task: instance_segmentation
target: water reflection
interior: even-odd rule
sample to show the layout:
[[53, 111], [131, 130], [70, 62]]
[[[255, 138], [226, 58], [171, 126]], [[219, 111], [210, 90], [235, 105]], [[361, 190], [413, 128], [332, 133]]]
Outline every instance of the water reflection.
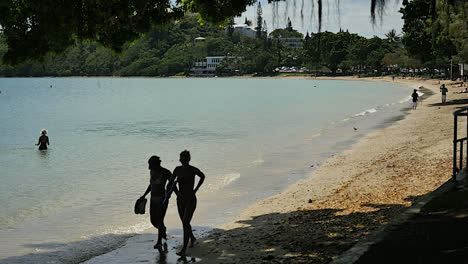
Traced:
[[47, 150], [38, 150], [37, 152], [41, 162], [44, 162], [44, 165], [48, 165], [48, 164], [50, 153], [51, 150], [49, 149]]

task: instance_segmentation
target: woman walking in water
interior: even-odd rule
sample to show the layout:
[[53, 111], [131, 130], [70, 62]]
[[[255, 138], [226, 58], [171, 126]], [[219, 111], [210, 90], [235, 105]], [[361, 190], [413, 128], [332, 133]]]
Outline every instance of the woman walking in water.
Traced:
[[[166, 228], [164, 224], [164, 219], [168, 206], [168, 201], [170, 193], [168, 193], [169, 189], [172, 184], [173, 180], [171, 172], [165, 168], [161, 167], [161, 159], [157, 156], [152, 156], [148, 161], [150, 173], [150, 183], [142, 198], [144, 198], [151, 191], [150, 208], [150, 219], [153, 226], [158, 229], [158, 237], [157, 242], [154, 246], [154, 248], [159, 250], [160, 254], [162, 251], [162, 239], [167, 240]], [[167, 251], [167, 244], [164, 242], [164, 251]]]
[[48, 136], [46, 136], [47, 132], [46, 128], [41, 130], [41, 135], [38, 140], [38, 143], [34, 145], [39, 146], [39, 150], [47, 150], [47, 145], [50, 145]]
[[[190, 152], [185, 150], [180, 153], [180, 161], [182, 165], [175, 168], [173, 174], [178, 185], [174, 189], [174, 191], [177, 195], [177, 202], [178, 212], [183, 225], [183, 246], [181, 250], [175, 254], [183, 257], [185, 256], [188, 243], [190, 239], [192, 248], [196, 239], [192, 232], [192, 228], [190, 223], [197, 205], [197, 199], [195, 194], [203, 183], [206, 176], [196, 167], [189, 165], [191, 159]], [[201, 177], [200, 178], [197, 185], [194, 189], [195, 181], [195, 176]]]

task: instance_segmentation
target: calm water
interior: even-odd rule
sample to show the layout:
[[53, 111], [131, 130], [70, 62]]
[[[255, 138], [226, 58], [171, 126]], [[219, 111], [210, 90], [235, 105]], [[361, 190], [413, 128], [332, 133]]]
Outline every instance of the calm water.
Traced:
[[[178, 165], [178, 154], [186, 148], [192, 152], [192, 164], [206, 173], [207, 179], [201, 189], [199, 204], [194, 221], [195, 225], [204, 226], [219, 225], [235, 215], [248, 204], [280, 191], [290, 184], [305, 176], [312, 170], [310, 166], [347, 147], [361, 136], [398, 114], [409, 94], [409, 88], [390, 83], [302, 80], [296, 79], [216, 79], [72, 78], [27, 78], [23, 79], [0, 79], [0, 212], [0, 262], [11, 263], [80, 261], [116, 246], [132, 234], [151, 228], [147, 216], [133, 215], [133, 203], [145, 190], [149, 181], [147, 161], [151, 155], [161, 156], [163, 166], [171, 170]], [[48, 151], [38, 151], [34, 145], [42, 128], [48, 129], [51, 146]], [[180, 228], [174, 206], [170, 206], [167, 223], [169, 228]], [[359, 131], [353, 131], [352, 126], [359, 126]]]

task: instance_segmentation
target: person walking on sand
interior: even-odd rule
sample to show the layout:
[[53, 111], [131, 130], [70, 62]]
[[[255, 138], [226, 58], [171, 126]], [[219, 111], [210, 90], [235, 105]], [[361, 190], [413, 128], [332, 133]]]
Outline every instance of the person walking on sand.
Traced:
[[[158, 237], [157, 242], [154, 246], [154, 249], [158, 249], [161, 254], [162, 251], [162, 239], [167, 240], [166, 228], [164, 224], [164, 219], [168, 206], [168, 201], [170, 194], [168, 191], [173, 182], [173, 178], [171, 172], [167, 169], [162, 167], [160, 158], [157, 156], [152, 156], [148, 161], [150, 173], [150, 183], [144, 194], [139, 198], [144, 198], [151, 191], [150, 208], [150, 220], [152, 224], [158, 231]], [[167, 251], [167, 244], [164, 242], [164, 250]]]
[[[180, 153], [180, 161], [182, 165], [175, 168], [173, 174], [178, 186], [175, 186], [174, 191], [177, 196], [177, 202], [178, 212], [183, 225], [183, 248], [178, 252], [176, 254], [183, 257], [185, 256], [187, 247], [189, 240], [191, 241], [190, 247], [193, 247], [196, 239], [192, 232], [192, 228], [190, 223], [196, 208], [197, 202], [196, 193], [204, 182], [205, 176], [199, 169], [193, 166], [189, 165], [191, 159], [190, 152], [185, 150]], [[197, 185], [194, 189], [195, 181], [195, 176], [201, 177], [200, 178]]]
[[416, 89], [415, 88], [411, 96], [412, 98], [412, 109], [415, 110], [416, 110], [417, 104], [419, 100], [419, 96]]
[[39, 146], [39, 150], [47, 150], [47, 145], [50, 145], [49, 139], [47, 135], [46, 137], [47, 131], [46, 129], [42, 129], [41, 131], [41, 135], [38, 140], [38, 143], [34, 145]]
[[440, 91], [442, 95], [442, 103], [446, 103], [446, 94], [448, 91], [448, 90], [445, 86], [445, 84], [442, 84], [440, 88]]

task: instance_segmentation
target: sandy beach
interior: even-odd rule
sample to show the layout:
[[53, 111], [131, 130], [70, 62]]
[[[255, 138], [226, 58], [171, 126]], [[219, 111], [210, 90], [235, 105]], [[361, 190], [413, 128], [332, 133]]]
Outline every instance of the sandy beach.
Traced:
[[[306, 178], [291, 186], [284, 192], [252, 205], [230, 222], [212, 231], [209, 235], [198, 241], [195, 248], [189, 249], [188, 254], [201, 259], [201, 263], [327, 263], [405, 210], [416, 200], [437, 188], [451, 177], [453, 111], [468, 104], [468, 94], [457, 94], [462, 88], [448, 86], [447, 104], [441, 104], [439, 85], [436, 80], [419, 80], [395, 79], [411, 86], [421, 86], [432, 91], [434, 95], [424, 99], [415, 111], [409, 110], [409, 114], [402, 120], [390, 127], [371, 133], [348, 150], [329, 159]], [[388, 78], [366, 79], [372, 81], [392, 81]], [[362, 78], [343, 78], [349, 80], [367, 80]]]

